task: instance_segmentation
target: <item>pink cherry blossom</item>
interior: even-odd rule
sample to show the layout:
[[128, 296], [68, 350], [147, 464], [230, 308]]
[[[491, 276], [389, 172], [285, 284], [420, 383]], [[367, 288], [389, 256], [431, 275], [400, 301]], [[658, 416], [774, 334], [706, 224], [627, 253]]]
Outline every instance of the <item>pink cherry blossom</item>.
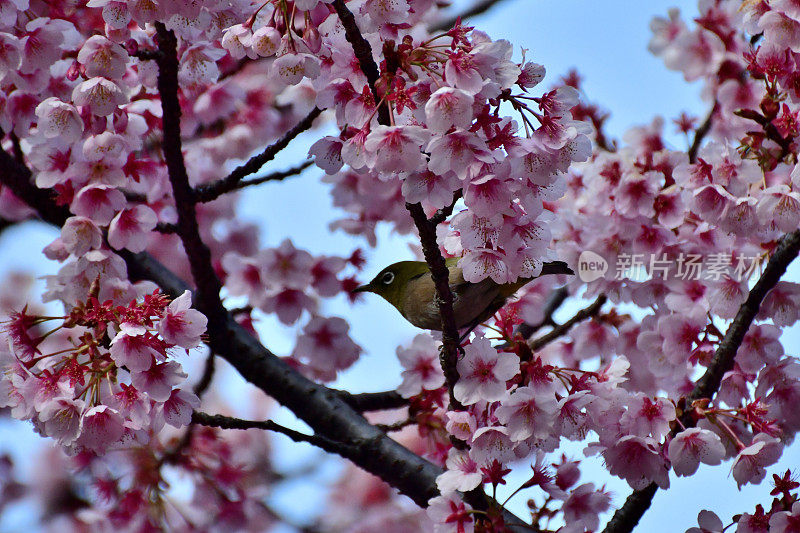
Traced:
[[92, 35], [83, 45], [78, 53], [77, 59], [85, 68], [87, 76], [92, 77], [104, 77], [111, 80], [121, 78], [125, 72], [127, 63], [129, 59], [128, 53], [118, 44], [111, 41], [105, 37], [100, 35]]
[[403, 381], [397, 389], [398, 393], [407, 398], [420, 394], [423, 390], [434, 390], [444, 385], [445, 379], [441, 369], [436, 345], [430, 335], [416, 335], [409, 348], [398, 347], [397, 354], [399, 360], [404, 369], [401, 375]]
[[681, 432], [669, 443], [668, 452], [673, 469], [677, 475], [682, 476], [693, 475], [701, 462], [705, 464], [716, 465], [720, 463], [725, 455], [724, 446], [716, 434], [704, 429], [696, 428], [690, 428]]
[[445, 133], [452, 128], [465, 129], [469, 127], [472, 122], [472, 106], [475, 98], [469, 93], [452, 87], [442, 87], [432, 94], [425, 105], [426, 120], [428, 128], [437, 133]]
[[58, 138], [66, 143], [70, 143], [78, 140], [83, 132], [83, 123], [77, 110], [74, 106], [64, 102], [55, 97], [49, 97], [36, 106], [36, 114], [38, 118], [38, 127], [46, 138]]
[[450, 493], [450, 494], [438, 496], [428, 501], [428, 506], [426, 510], [427, 515], [434, 523], [434, 533], [474, 533], [474, 520], [469, 512], [473, 508], [468, 504], [464, 503], [457, 493]]
[[447, 462], [447, 470], [442, 474], [437, 477], [437, 486], [442, 493], [445, 494], [456, 491], [464, 492], [469, 491], [481, 485], [483, 480], [483, 476], [477, 464], [469, 455], [466, 451], [459, 450], [455, 448], [451, 448], [448, 453]]
[[153, 400], [159, 402], [165, 402], [170, 398], [174, 386], [184, 381], [187, 376], [182, 370], [180, 364], [174, 361], [166, 361], [168, 362], [154, 364], [147, 370], [132, 373], [132, 383], [139, 390], [145, 393]]
[[174, 427], [179, 428], [190, 425], [193, 410], [200, 406], [200, 401], [195, 394], [181, 389], [173, 389], [169, 398], [163, 403], [163, 414], [165, 422]]
[[200, 342], [200, 335], [205, 332], [208, 320], [203, 314], [196, 310], [190, 308], [192, 303], [190, 291], [186, 290], [183, 294], [171, 302], [167, 308], [165, 313], [158, 326], [159, 333], [166, 342], [186, 348], [195, 348]]
[[116, 110], [118, 106], [127, 103], [128, 99], [118, 85], [108, 79], [101, 77], [95, 77], [83, 82], [76, 86], [72, 94], [73, 103], [77, 106], [86, 106], [92, 114], [99, 116], [104, 116], [109, 115]]
[[522, 387], [517, 389], [506, 399], [502, 401], [500, 406], [495, 413], [499, 421], [508, 427], [508, 434], [512, 441], [521, 441], [533, 436], [540, 439], [546, 438], [550, 433], [554, 424], [557, 411], [556, 399], [549, 390], [539, 391], [531, 387]]
[[515, 355], [507, 353], [498, 353], [491, 345], [488, 339], [481, 337], [477, 337], [464, 349], [464, 355], [458, 362], [457, 367], [459, 374], [459, 379], [454, 388], [455, 397], [464, 405], [469, 405], [482, 400], [499, 400], [507, 396], [506, 381], [515, 376], [519, 371], [519, 361]]
[[146, 248], [149, 232], [157, 226], [157, 215], [146, 205], [137, 205], [130, 209], [125, 209], [116, 214], [109, 225], [108, 241], [111, 246], [116, 249], [126, 248], [133, 252], [141, 252]]
[[123, 208], [125, 204], [125, 198], [123, 193], [119, 190], [108, 185], [91, 184], [86, 186], [79, 190], [74, 199], [71, 206], [71, 210], [77, 215], [89, 218], [98, 224], [103, 225], [109, 224], [115, 216], [116, 212]]
[[82, 255], [92, 249], [97, 249], [101, 247], [103, 237], [102, 233], [91, 219], [84, 217], [70, 217], [64, 224], [61, 231], [61, 241], [66, 252], [78, 256]]
[[429, 135], [423, 128], [416, 126], [381, 126], [373, 129], [364, 143], [364, 148], [367, 152], [371, 166], [379, 175], [388, 174], [405, 174], [417, 171], [427, 162], [421, 150], [422, 146], [427, 142]]
[[731, 470], [738, 487], [750, 483], [760, 483], [766, 475], [766, 467], [776, 463], [781, 455], [783, 448], [779, 440], [764, 433], [759, 433], [753, 439], [752, 444], [741, 450], [734, 460]]
[[603, 456], [610, 473], [625, 479], [632, 488], [640, 489], [654, 482], [660, 487], [665, 489], [669, 487], [669, 482], [666, 459], [662, 455], [659, 448], [654, 440], [648, 437], [641, 437], [630, 435], [626, 435], [604, 451]]
[[131, 373], [144, 371], [150, 368], [157, 358], [163, 355], [158, 351], [159, 347], [155, 338], [148, 334], [145, 327], [129, 323], [121, 323], [119, 331], [111, 341], [111, 345], [109, 351], [112, 358], [118, 366], [126, 366]]
[[75, 443], [99, 454], [103, 453], [110, 447], [116, 444], [123, 435], [123, 419], [117, 411], [105, 405], [98, 405], [87, 410], [83, 415], [80, 422], [80, 435]]

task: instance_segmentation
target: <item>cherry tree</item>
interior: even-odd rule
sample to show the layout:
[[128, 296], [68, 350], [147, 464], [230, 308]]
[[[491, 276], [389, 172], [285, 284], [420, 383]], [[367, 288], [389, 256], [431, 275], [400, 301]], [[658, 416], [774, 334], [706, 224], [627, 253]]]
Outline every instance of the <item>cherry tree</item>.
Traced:
[[[800, 318], [800, 286], [783, 276], [800, 249], [800, 117], [800, 4], [790, 0], [701, 0], [693, 21], [672, 10], [652, 22], [649, 50], [688, 81], [700, 81], [707, 116], [645, 117], [619, 141], [603, 130], [608, 113], [583, 93], [577, 72], [556, 79], [528, 53], [471, 25], [469, 19], [497, 2], [484, 0], [452, 20], [434, 0], [215, 0], [211, 1], [99, 0], [60, 2], [0, 0], [0, 214], [4, 228], [39, 219], [59, 232], [42, 252], [56, 267], [39, 295], [26, 272], [11, 272], [0, 287], [2, 312], [0, 403], [3, 415], [28, 422], [50, 444], [41, 457], [2, 457], [0, 509], [22, 499], [37, 503], [43, 527], [61, 530], [262, 531], [292, 523], [266, 497], [286, 475], [271, 453], [276, 433], [343, 459], [347, 465], [312, 529], [333, 531], [631, 531], [670, 478], [695, 475], [701, 464], [731, 469], [733, 485], [760, 484], [800, 428], [800, 364], [780, 335]], [[423, 332], [401, 346], [360, 346], [351, 336], [347, 317], [328, 314], [328, 302], [343, 296], [355, 303], [368, 252], [357, 246], [331, 256], [300, 248], [289, 235], [275, 248], [261, 245], [257, 228], [239, 217], [240, 200], [260, 184], [292, 179], [302, 173], [322, 178], [342, 216], [329, 227], [375, 247], [381, 225], [413, 238], [434, 279], [442, 334]], [[544, 261], [565, 260], [577, 274], [541, 277], [461, 343], [445, 261], [456, 256], [466, 281], [504, 284], [539, 275]], [[800, 527], [799, 483], [791, 471], [773, 475], [761, 501], [731, 518], [703, 510], [694, 531], [789, 532]], [[368, 352], [394, 350], [402, 368], [398, 389], [357, 394], [328, 385]], [[567, 441], [580, 442], [632, 490], [618, 510], [602, 480], [582, 480], [584, 462], [561, 451]], [[222, 360], [259, 391], [244, 407], [227, 395], [216, 376]], [[278, 169], [272, 161], [307, 131], [318, 134], [304, 162]], [[293, 349], [279, 356], [259, 325], [270, 318], [294, 329]], [[275, 422], [267, 397], [289, 410], [311, 430], [304, 431]], [[567, 300], [587, 302], [572, 318], [557, 323], [553, 315]], [[673, 127], [690, 139], [688, 150], [673, 149], [664, 136]], [[506, 509], [510, 497], [528, 498], [525, 514]], [[517, 468], [526, 480], [499, 498]], [[20, 462], [40, 464], [38, 476], [21, 475]]]

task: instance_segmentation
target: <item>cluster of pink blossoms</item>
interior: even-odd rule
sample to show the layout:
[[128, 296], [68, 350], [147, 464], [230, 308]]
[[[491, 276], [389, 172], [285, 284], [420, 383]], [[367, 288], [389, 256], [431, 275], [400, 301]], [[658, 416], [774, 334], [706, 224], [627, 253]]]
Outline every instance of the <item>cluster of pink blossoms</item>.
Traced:
[[[32, 421], [38, 432], [53, 439], [74, 452], [86, 450], [102, 455], [108, 450], [137, 444], [144, 445], [167, 424], [178, 428], [189, 424], [193, 409], [199, 406], [199, 399], [192, 393], [177, 387], [187, 377], [171, 353], [181, 349], [186, 350], [198, 346], [207, 321], [201, 313], [191, 308], [190, 292], [186, 292], [171, 302], [157, 292], [132, 301], [126, 306], [116, 306], [110, 301], [101, 303], [93, 296], [70, 310], [66, 317], [43, 317], [22, 311], [13, 313], [4, 328], [11, 348], [3, 354], [7, 368], [0, 382], [3, 392], [3, 407], [10, 407], [12, 417]], [[57, 327], [44, 332], [43, 325], [53, 320], [61, 322]]]

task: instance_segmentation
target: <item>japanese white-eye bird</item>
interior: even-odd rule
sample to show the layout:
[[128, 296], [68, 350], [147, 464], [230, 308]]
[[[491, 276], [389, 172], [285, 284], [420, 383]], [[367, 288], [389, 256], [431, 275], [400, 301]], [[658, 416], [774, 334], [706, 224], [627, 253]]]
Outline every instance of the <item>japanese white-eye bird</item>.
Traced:
[[[438, 307], [435, 301], [435, 286], [427, 263], [422, 261], [400, 261], [385, 268], [367, 284], [358, 287], [352, 292], [371, 292], [379, 295], [395, 307], [407, 321], [419, 328], [433, 330], [441, 330], [441, 320]], [[536, 278], [521, 278], [512, 283], [500, 284], [489, 278], [473, 283], [466, 281], [463, 276], [462, 269], [456, 265], [459, 257], [445, 259], [449, 272], [449, 285], [453, 295], [453, 311], [457, 329], [472, 328], [492, 317], [517, 290]], [[555, 274], [574, 274], [564, 261], [544, 262], [540, 275]]]

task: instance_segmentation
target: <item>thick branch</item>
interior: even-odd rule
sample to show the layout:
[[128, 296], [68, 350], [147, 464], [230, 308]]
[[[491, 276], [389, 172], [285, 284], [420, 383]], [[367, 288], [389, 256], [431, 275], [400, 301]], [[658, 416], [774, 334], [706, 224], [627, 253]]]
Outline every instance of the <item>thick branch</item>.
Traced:
[[[771, 257], [763, 273], [740, 308], [717, 348], [711, 363], [705, 373], [696, 383], [694, 388], [685, 400], [688, 408], [692, 402], [701, 398], [712, 398], [719, 388], [722, 378], [726, 372], [733, 368], [735, 356], [766, 295], [779, 281], [789, 265], [797, 256], [800, 251], [800, 229], [784, 236]], [[604, 529], [604, 533], [626, 533], [632, 531], [650, 505], [658, 486], [652, 483], [643, 489], [634, 491], [627, 499], [625, 504], [617, 511]], [[696, 423], [689, 408], [680, 419], [685, 428], [694, 427]]]
[[345, 402], [355, 410], [361, 412], [395, 409], [408, 405], [408, 400], [399, 395], [396, 391], [391, 391], [367, 393], [353, 394], [343, 390], [337, 392]]
[[438, 246], [436, 238], [436, 225], [429, 222], [420, 203], [412, 204], [407, 203], [406, 207], [411, 215], [418, 230], [425, 259], [429, 267], [436, 290], [436, 294], [442, 325], [442, 340], [443, 344], [440, 356], [441, 364], [447, 383], [451, 409], [464, 409], [454, 397], [454, 386], [459, 376], [456, 368], [459, 344], [458, 339], [458, 330], [455, 320], [453, 309], [453, 295], [449, 285], [449, 272]]
[[215, 182], [197, 187], [194, 192], [198, 202], [208, 202], [226, 193], [239, 188], [241, 181], [247, 176], [255, 173], [266, 163], [270, 161], [294, 139], [301, 133], [309, 129], [312, 125], [314, 120], [321, 114], [321, 110], [315, 107], [311, 112], [274, 143], [264, 149], [261, 153], [250, 158], [247, 162], [233, 170], [229, 175]]

